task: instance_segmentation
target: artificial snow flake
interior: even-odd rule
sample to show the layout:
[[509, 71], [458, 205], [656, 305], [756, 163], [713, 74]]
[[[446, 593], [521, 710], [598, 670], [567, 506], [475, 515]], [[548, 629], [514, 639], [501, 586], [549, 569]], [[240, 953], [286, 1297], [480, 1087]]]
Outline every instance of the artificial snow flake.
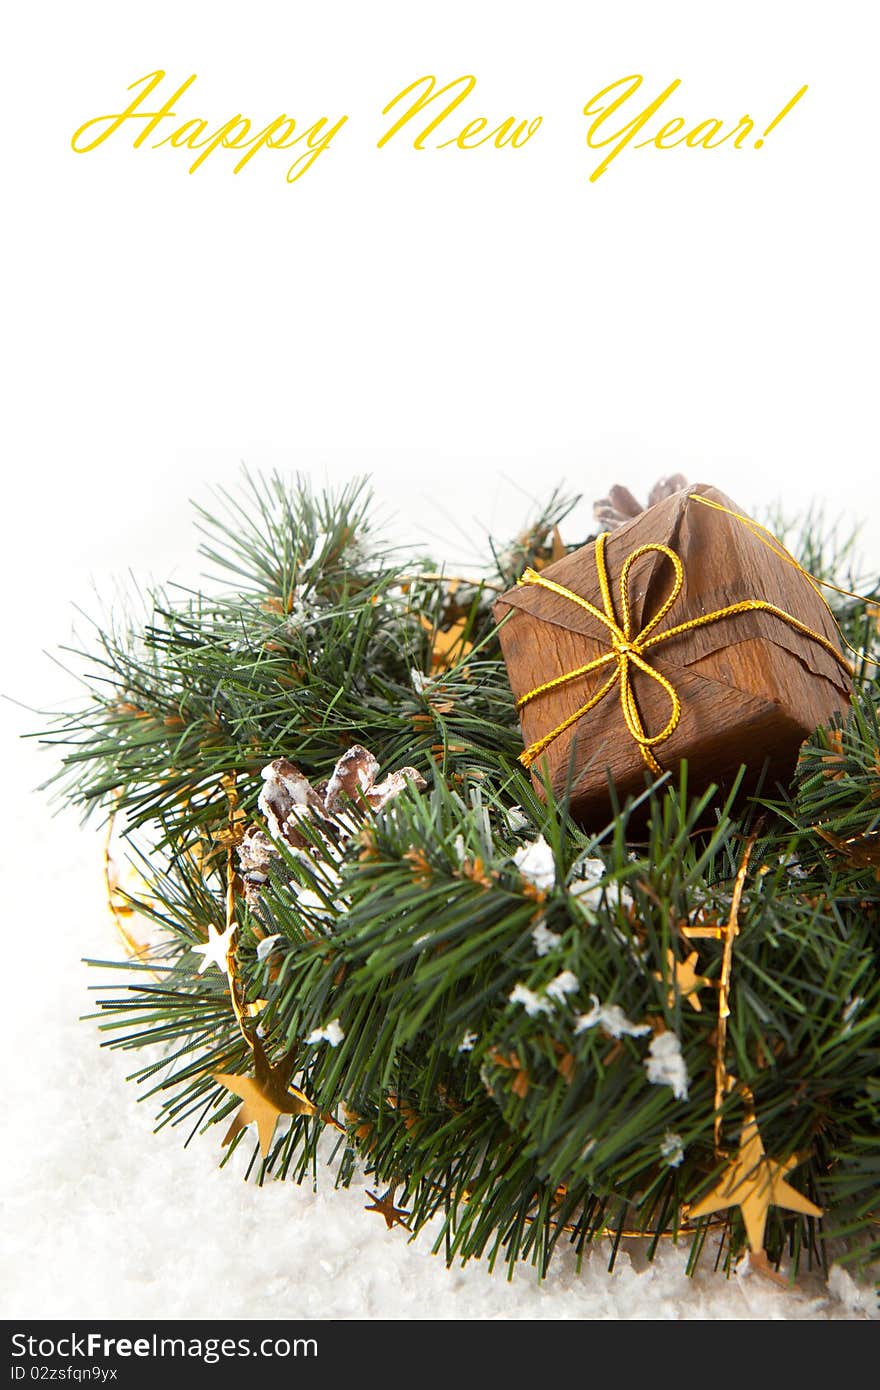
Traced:
[[547, 926], [543, 916], [534, 927], [531, 934], [537, 956], [542, 957], [548, 954], [557, 947], [562, 939], [561, 935], [553, 931]]
[[294, 634], [301, 629], [309, 626], [316, 616], [316, 609], [306, 601], [305, 594], [298, 589], [293, 595], [289, 611], [286, 616], [285, 627], [290, 634]]
[[632, 905], [634, 899], [629, 889], [614, 882], [602, 883], [608, 872], [603, 860], [597, 857], [590, 857], [580, 862], [578, 869], [580, 877], [569, 885], [569, 894], [585, 909], [595, 909], [600, 905], [603, 895], [611, 905], [619, 903], [626, 908]]
[[507, 819], [510, 830], [514, 833], [517, 833], [525, 828], [529, 823], [528, 819], [519, 805], [514, 805], [507, 810]]
[[521, 875], [525, 879], [541, 892], [551, 889], [555, 884], [556, 872], [552, 849], [543, 836], [539, 835], [537, 839], [523, 846], [515, 852], [513, 859]]
[[478, 1040], [478, 1036], [476, 1032], [469, 1030], [463, 1034], [457, 1050], [460, 1052], [468, 1052], [472, 1051], [475, 1045]]
[[653, 1038], [649, 1047], [649, 1053], [643, 1062], [649, 1083], [669, 1085], [676, 1099], [684, 1100], [688, 1098], [689, 1079], [678, 1036], [672, 1030], [657, 1035]]
[[509, 996], [510, 1002], [521, 1004], [530, 1017], [536, 1017], [542, 1014], [552, 1014], [553, 1007], [552, 1003], [520, 982], [514, 986]]
[[412, 686], [414, 691], [417, 695], [422, 696], [431, 684], [431, 677], [415, 668], [411, 668], [409, 673]]
[[314, 1029], [305, 1040], [307, 1045], [315, 1044], [325, 1041], [333, 1047], [338, 1046], [345, 1036], [344, 1032], [337, 1017], [321, 1027]]
[[463, 836], [460, 833], [456, 835], [453, 846], [454, 852], [459, 865], [463, 864], [466, 858], [466, 849]]
[[795, 854], [791, 854], [780, 860], [781, 865], [786, 868], [790, 877], [800, 880], [807, 879], [809, 875], [808, 871], [804, 868]]
[[259, 941], [256, 950], [256, 954], [258, 962], [263, 962], [271, 954], [275, 947], [276, 943], [284, 939], [281, 934], [274, 934]]
[[861, 1007], [865, 1002], [863, 997], [857, 995], [848, 1000], [842, 1012], [842, 1020], [844, 1033], [851, 1031], [855, 1018]]
[[323, 555], [328, 537], [323, 532], [318, 532], [315, 539], [312, 549], [308, 557], [303, 560], [302, 565], [303, 571], [309, 572], [316, 566]]
[[332, 909], [321, 895], [311, 889], [294, 885], [296, 905], [306, 915], [312, 917], [327, 917], [332, 915]]
[[575, 896], [589, 900], [589, 891], [592, 887], [597, 889], [597, 898], [601, 893], [600, 884], [606, 872], [606, 867], [603, 860], [597, 857], [588, 857], [580, 862], [577, 867], [580, 877], [576, 882], [570, 885], [570, 892]]
[[603, 892], [601, 885], [587, 881], [579, 881], [569, 886], [569, 891], [572, 897], [585, 909], [596, 909], [600, 904]]
[[619, 1004], [602, 1004], [596, 995], [591, 995], [591, 1010], [577, 1017], [574, 1032], [579, 1034], [599, 1025], [607, 1035], [616, 1039], [624, 1035], [639, 1037], [651, 1032], [650, 1024], [637, 1024], [628, 1018]]
[[634, 899], [631, 890], [625, 885], [620, 885], [616, 883], [611, 883], [606, 886], [605, 892], [607, 900], [612, 906], [618, 904], [625, 909], [632, 907], [634, 903]]
[[671, 1167], [679, 1167], [684, 1157], [684, 1144], [680, 1135], [672, 1131], [666, 1131], [660, 1146], [660, 1154], [664, 1161]]
[[580, 983], [576, 975], [569, 970], [565, 970], [556, 976], [546, 987], [545, 994], [556, 1002], [563, 1003], [568, 995], [578, 990]]

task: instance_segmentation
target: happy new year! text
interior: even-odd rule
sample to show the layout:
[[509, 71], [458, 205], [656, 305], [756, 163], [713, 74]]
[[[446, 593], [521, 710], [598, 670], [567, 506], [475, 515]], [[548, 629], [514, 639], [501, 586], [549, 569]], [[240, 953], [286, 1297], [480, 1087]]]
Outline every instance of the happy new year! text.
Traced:
[[[161, 68], [138, 79], [125, 90], [132, 95], [115, 112], [89, 117], [73, 134], [70, 145], [77, 154], [91, 153], [117, 134], [132, 136], [132, 148], [182, 151], [190, 174], [224, 159], [235, 175], [241, 172], [258, 156], [287, 151], [286, 181], [296, 183], [331, 148], [350, 119], [348, 115], [311, 115], [304, 120], [282, 113], [263, 121], [237, 113], [219, 120], [183, 112], [198, 76], [195, 73], [175, 85]], [[757, 150], [808, 91], [804, 84], [787, 103], [762, 120], [745, 113], [736, 118], [672, 114], [671, 101], [678, 100], [681, 78], [651, 91], [642, 75], [631, 74], [602, 87], [581, 109], [588, 122], [586, 141], [588, 150], [603, 150], [602, 158], [588, 174], [594, 184], [624, 152], [641, 149]], [[545, 125], [543, 117], [500, 111], [486, 115], [474, 94], [478, 79], [467, 74], [443, 83], [429, 74], [407, 84], [381, 108], [385, 123], [375, 148], [409, 143], [413, 149], [513, 152], [529, 146]]]

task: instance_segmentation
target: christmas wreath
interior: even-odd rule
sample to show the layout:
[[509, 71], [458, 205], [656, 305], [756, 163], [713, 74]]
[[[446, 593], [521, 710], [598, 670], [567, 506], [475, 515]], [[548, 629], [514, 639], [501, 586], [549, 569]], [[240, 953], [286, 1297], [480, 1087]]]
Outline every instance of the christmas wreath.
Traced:
[[[388, 550], [374, 534], [367, 486], [359, 482], [332, 496], [279, 478], [251, 479], [199, 515], [204, 552], [219, 574], [204, 592], [153, 591], [143, 621], [102, 626], [87, 650], [89, 696], [77, 710], [55, 716], [43, 737], [62, 753], [54, 788], [67, 801], [108, 821], [108, 899], [128, 949], [98, 1010], [107, 1046], [144, 1051], [136, 1077], [159, 1104], [159, 1122], [195, 1131], [219, 1124], [218, 1147], [252, 1146], [249, 1173], [314, 1182], [329, 1163], [343, 1185], [360, 1169], [372, 1177], [371, 1210], [413, 1233], [434, 1220], [446, 1259], [532, 1260], [543, 1273], [559, 1241], [584, 1251], [598, 1238], [641, 1238], [650, 1257], [661, 1239], [688, 1239], [693, 1267], [706, 1245], [727, 1266], [745, 1249], [764, 1270], [827, 1267], [830, 1252], [862, 1268], [877, 1258], [876, 1194], [880, 1160], [880, 991], [876, 964], [880, 881], [880, 733], [876, 669], [868, 659], [878, 614], [869, 597], [831, 591], [832, 614], [851, 653], [852, 706], [806, 739], [789, 786], [770, 780], [745, 792], [740, 776], [690, 789], [687, 762], [642, 771], [642, 789], [617, 799], [610, 783], [604, 816], [575, 817], [576, 757], [562, 780], [523, 767], [519, 713], [502, 655], [493, 604], [526, 574], [541, 576], [579, 550], [559, 537], [571, 503], [558, 495], [511, 545], [488, 545], [483, 575], [449, 578], [434, 561]], [[791, 543], [814, 579], [840, 581], [848, 560], [812, 524]], [[604, 528], [638, 519], [639, 504], [620, 488], [596, 508]], [[618, 635], [618, 671], [644, 649]], [[644, 679], [632, 680], [637, 717]], [[675, 478], [653, 502], [682, 487]]]

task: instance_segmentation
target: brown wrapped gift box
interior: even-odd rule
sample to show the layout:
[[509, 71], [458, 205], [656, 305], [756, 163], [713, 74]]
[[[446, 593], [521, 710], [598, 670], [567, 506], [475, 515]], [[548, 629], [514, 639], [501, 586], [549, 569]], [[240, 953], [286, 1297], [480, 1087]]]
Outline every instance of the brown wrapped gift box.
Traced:
[[[644, 654], [652, 667], [672, 684], [682, 703], [678, 726], [653, 752], [663, 769], [675, 770], [683, 758], [689, 763], [689, 788], [696, 793], [712, 781], [724, 788], [744, 763], [752, 786], [766, 763], [770, 786], [790, 778], [800, 745], [813, 729], [847, 707], [850, 685], [845, 669], [819, 643], [767, 612], [745, 612], [684, 633]], [[700, 484], [670, 496], [608, 535], [605, 545], [607, 572], [617, 618], [621, 622], [620, 576], [626, 557], [644, 543], [662, 543], [679, 555], [684, 571], [683, 591], [652, 634], [745, 600], [764, 600], [779, 607], [839, 648], [836, 629], [825, 603], [803, 574], [779, 557], [740, 520], [689, 499], [696, 492], [736, 513], [740, 509], [716, 489]], [[558, 594], [528, 583], [507, 591], [494, 606], [497, 620], [512, 615], [500, 630], [500, 641], [516, 699], [610, 651], [611, 635], [596, 617]], [[649, 773], [639, 747], [623, 719], [619, 681], [601, 701], [549, 744], [533, 763], [534, 782], [540, 791], [545, 769], [557, 794], [564, 790], [573, 756], [572, 813], [586, 825], [606, 819], [609, 811], [608, 776], [621, 799], [644, 788]], [[616, 665], [610, 664], [537, 696], [519, 710], [527, 749], [574, 713], [608, 680]], [[670, 560], [652, 551], [633, 562], [629, 577], [633, 637], [640, 633], [669, 595], [675, 578]], [[602, 607], [594, 543], [545, 568], [540, 575]], [[645, 733], [659, 733], [670, 719], [670, 698], [658, 682], [636, 669], [631, 682]]]

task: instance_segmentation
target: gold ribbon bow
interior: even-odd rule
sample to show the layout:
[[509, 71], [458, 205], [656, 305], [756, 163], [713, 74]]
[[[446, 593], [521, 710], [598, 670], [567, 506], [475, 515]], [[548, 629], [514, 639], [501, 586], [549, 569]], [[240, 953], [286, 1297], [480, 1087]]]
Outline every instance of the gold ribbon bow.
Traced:
[[[519, 761], [529, 768], [548, 745], [599, 704], [618, 682], [620, 686], [620, 704], [625, 724], [649, 768], [658, 775], [662, 770], [652, 750], [670, 738], [681, 718], [681, 700], [671, 681], [653, 666], [647, 656], [652, 649], [687, 632], [748, 612], [768, 612], [823, 647], [851, 676], [851, 669], [833, 643], [781, 608], [765, 600], [749, 599], [685, 621], [658, 633], [654, 631], [678, 599], [684, 584], [684, 567], [678, 554], [661, 543], [647, 543], [636, 548], [625, 558], [620, 575], [620, 609], [623, 619], [618, 623], [608, 577], [605, 548], [608, 533], [600, 533], [595, 543], [596, 565], [604, 612], [590, 601], [528, 568], [517, 583], [539, 586], [583, 608], [603, 624], [610, 634], [610, 649], [597, 658], [534, 688], [518, 699], [517, 708], [562, 685], [608, 665], [615, 666], [610, 676], [586, 703], [524, 751]], [[638, 633], [634, 633], [629, 590], [629, 574], [636, 561], [647, 553], [656, 553], [668, 559], [674, 570], [673, 586], [659, 609]], [[668, 696], [671, 709], [667, 723], [657, 735], [646, 734], [633, 691], [633, 667], [655, 681]]]

